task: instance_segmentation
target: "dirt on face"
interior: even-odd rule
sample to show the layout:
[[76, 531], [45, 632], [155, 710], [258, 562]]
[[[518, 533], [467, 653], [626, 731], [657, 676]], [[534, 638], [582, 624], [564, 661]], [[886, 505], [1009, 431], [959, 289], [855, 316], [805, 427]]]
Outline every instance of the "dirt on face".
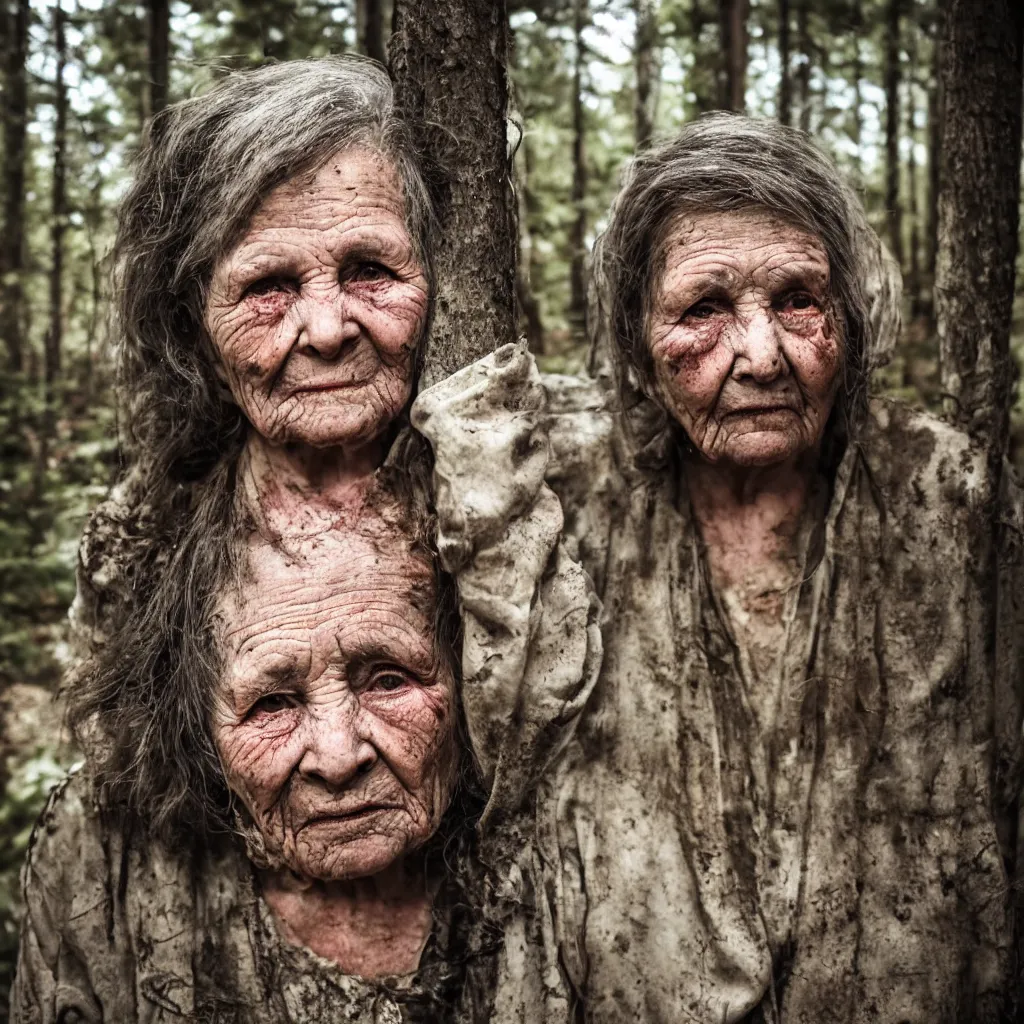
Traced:
[[215, 267], [207, 303], [206, 325], [221, 362], [220, 373], [255, 429], [269, 441], [312, 446], [358, 448], [381, 436], [411, 395], [414, 354], [421, 335], [428, 304], [427, 280], [405, 223], [405, 206], [397, 171], [382, 157], [361, 149], [337, 153], [312, 178], [300, 177], [277, 188], [260, 207], [241, 242]]
[[249, 549], [250, 573], [240, 592], [224, 600], [221, 613], [226, 672], [215, 710], [214, 734], [230, 787], [241, 798], [259, 834], [268, 866], [285, 867], [305, 879], [336, 881], [376, 874], [430, 839], [447, 807], [454, 782], [453, 681], [449, 667], [439, 662], [433, 638], [432, 608], [424, 608], [423, 592], [432, 585], [432, 568], [413, 553], [401, 535], [368, 515], [361, 524], [283, 545], [259, 540]]
[[772, 465], [814, 447], [820, 440], [833, 403], [842, 347], [828, 312], [829, 263], [821, 243], [810, 234], [760, 211], [688, 214], [673, 227], [666, 242], [664, 267], [654, 291], [649, 342], [654, 362], [657, 387], [668, 408], [707, 460], [746, 466]]

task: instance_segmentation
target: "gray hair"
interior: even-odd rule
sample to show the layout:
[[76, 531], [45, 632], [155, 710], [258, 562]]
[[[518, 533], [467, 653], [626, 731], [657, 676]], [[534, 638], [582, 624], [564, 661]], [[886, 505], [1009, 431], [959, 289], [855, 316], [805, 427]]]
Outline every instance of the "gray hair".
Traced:
[[[663, 269], [666, 235], [681, 213], [759, 209], [809, 232], [820, 241], [829, 259], [829, 301], [844, 347], [843, 384], [838, 412], [847, 422], [858, 419], [866, 401], [868, 376], [898, 322], [898, 289], [891, 264], [869, 226], [859, 199], [832, 163], [802, 132], [775, 122], [716, 112], [690, 123], [674, 138], [637, 156], [613, 208], [611, 221], [595, 252], [595, 277], [604, 293], [607, 340], [625, 402], [635, 404], [635, 388], [661, 408], [653, 382], [653, 364], [647, 334], [651, 296]], [[887, 292], [881, 305], [876, 300], [879, 288]]]
[[407, 224], [433, 292], [431, 258], [434, 217], [429, 192], [409, 128], [396, 111], [390, 82], [382, 66], [363, 58], [346, 56], [284, 63], [228, 75], [205, 94], [170, 106], [154, 117], [135, 169], [135, 178], [120, 207], [115, 252], [115, 310], [120, 394], [127, 445], [143, 453], [155, 476], [192, 479], [209, 469], [223, 449], [244, 433], [245, 422], [212, 373], [214, 355], [204, 330], [204, 309], [213, 266], [243, 234], [254, 213], [273, 189], [296, 176], [315, 173], [336, 151], [360, 146], [382, 154], [395, 167], [404, 191]]
[[[113, 496], [92, 514], [84, 540], [118, 538], [105, 546], [108, 563], [82, 584], [95, 590], [100, 637], [68, 686], [68, 720], [91, 756], [94, 774], [115, 805], [153, 829], [201, 836], [229, 828], [229, 800], [209, 728], [210, 702], [222, 666], [214, 627], [219, 594], [245, 570], [243, 539], [252, 526], [236, 499], [237, 470], [248, 423], [216, 377], [213, 348], [203, 328], [206, 294], [215, 264], [245, 230], [256, 210], [274, 188], [296, 176], [315, 173], [338, 150], [360, 146], [381, 154], [396, 168], [404, 193], [407, 223], [431, 285], [432, 214], [428, 190], [408, 128], [395, 111], [390, 81], [380, 65], [361, 58], [345, 57], [279, 64], [228, 76], [205, 95], [174, 104], [155, 117], [136, 167], [136, 177], [121, 206], [115, 251], [116, 317], [121, 414], [129, 458], [128, 472]], [[414, 508], [430, 470], [424, 446], [406, 433], [390, 459], [388, 487]], [[412, 512], [408, 531], [419, 537], [427, 533]]]

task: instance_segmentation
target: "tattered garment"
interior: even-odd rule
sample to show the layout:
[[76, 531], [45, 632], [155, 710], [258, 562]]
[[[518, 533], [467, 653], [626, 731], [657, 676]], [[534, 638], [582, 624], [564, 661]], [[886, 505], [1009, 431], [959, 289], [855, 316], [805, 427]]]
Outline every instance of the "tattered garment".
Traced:
[[[508, 346], [421, 395], [412, 415], [435, 449], [441, 553], [459, 580], [466, 624], [463, 702], [480, 765], [511, 814], [501, 820], [483, 854], [506, 883], [503, 906], [506, 935], [494, 1020], [502, 1024], [570, 1021], [728, 1024], [732, 1022], [951, 1024], [1013, 1020], [1012, 873], [1020, 720], [1017, 669], [1019, 544], [999, 552], [999, 607], [993, 618], [992, 495], [981, 454], [947, 424], [894, 403], [874, 402], [835, 469], [822, 529], [809, 545], [803, 583], [789, 598], [777, 679], [756, 678], [736, 642], [709, 576], [679, 463], [670, 443], [639, 449], [602, 388], [588, 381], [539, 376], [526, 351]], [[1019, 508], [1005, 498], [999, 516], [1007, 536], [1019, 537]], [[760, 714], [762, 689], [778, 686], [774, 714]]]
[[441, 907], [418, 972], [409, 977], [370, 981], [346, 974], [333, 963], [279, 938], [271, 911], [260, 896], [240, 840], [227, 836], [205, 849], [175, 851], [144, 835], [128, 836], [97, 803], [92, 782], [85, 773], [74, 775], [54, 792], [37, 825], [23, 875], [26, 904], [16, 980], [12, 994], [12, 1020], [15, 1024], [192, 1022], [206, 1024], [388, 1024], [482, 1019], [483, 1012], [472, 1009], [475, 998], [489, 998], [489, 957], [449, 956], [448, 943], [456, 944], [450, 907]]

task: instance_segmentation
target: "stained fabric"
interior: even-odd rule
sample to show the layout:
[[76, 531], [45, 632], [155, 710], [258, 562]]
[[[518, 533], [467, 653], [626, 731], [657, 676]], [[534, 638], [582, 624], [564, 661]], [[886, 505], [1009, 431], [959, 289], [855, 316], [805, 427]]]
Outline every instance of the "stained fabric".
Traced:
[[[531, 1022], [806, 1022], [958, 1024], [1015, 1019], [1012, 909], [1019, 759], [1020, 501], [1008, 483], [994, 495], [982, 456], [955, 428], [896, 403], [873, 401], [831, 472], [819, 527], [807, 536], [803, 583], [787, 597], [782, 650], [773, 678], [763, 678], [735, 640], [726, 603], [713, 590], [671, 436], [639, 445], [616, 396], [596, 382], [538, 375], [526, 350], [507, 347], [420, 396], [412, 418], [435, 448], [440, 549], [459, 580], [466, 621], [465, 710], [485, 769], [519, 807], [482, 853], [509, 885], [501, 907], [507, 934], [493, 1020]], [[517, 538], [547, 529], [551, 554], [543, 566], [517, 555]], [[551, 685], [530, 670], [533, 654], [563, 645]], [[571, 593], [556, 618], [543, 610], [548, 592]], [[573, 618], [591, 623], [570, 645], [559, 624]]]
[[100, 805], [87, 772], [73, 775], [53, 793], [35, 829], [23, 875], [26, 906], [10, 1019], [18, 1024], [69, 1022], [195, 1022], [199, 1024], [393, 1024], [483, 1020], [489, 1012], [493, 954], [483, 943], [457, 887], [443, 884], [435, 906], [435, 926], [415, 975], [372, 982], [346, 974], [331, 962], [279, 938], [270, 909], [261, 898], [241, 842], [231, 835], [175, 849], [144, 835], [131, 835]]

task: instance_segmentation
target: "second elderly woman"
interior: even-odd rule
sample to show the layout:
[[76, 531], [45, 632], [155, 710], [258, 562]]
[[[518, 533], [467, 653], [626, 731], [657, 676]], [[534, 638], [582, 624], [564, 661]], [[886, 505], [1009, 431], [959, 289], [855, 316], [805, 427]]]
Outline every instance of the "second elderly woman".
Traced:
[[[995, 496], [982, 453], [951, 426], [894, 402], [868, 399], [868, 373], [883, 361], [899, 324], [897, 279], [848, 186], [802, 134], [776, 124], [723, 115], [702, 119], [635, 161], [597, 258], [606, 309], [597, 368], [619, 387], [538, 376], [523, 351], [505, 349], [421, 395], [412, 415], [435, 448], [442, 552], [459, 577], [466, 622], [463, 683], [469, 730], [485, 737], [513, 730], [558, 758], [537, 781], [498, 755], [485, 765], [495, 781], [530, 795], [509, 832], [530, 842], [507, 857], [509, 944], [504, 955], [521, 977], [506, 1019], [536, 1021], [961, 1024], [1015, 1019], [1012, 911], [1020, 706], [1014, 687], [1013, 640], [989, 615]], [[564, 628], [545, 597], [570, 554], [582, 560], [602, 600], [603, 663], [593, 683], [593, 643], [571, 672]], [[529, 729], [538, 696], [588, 701], [574, 734]], [[551, 560], [521, 557], [541, 537]], [[472, 440], [490, 439], [474, 462]], [[1003, 507], [1004, 529], [1020, 520]]]

